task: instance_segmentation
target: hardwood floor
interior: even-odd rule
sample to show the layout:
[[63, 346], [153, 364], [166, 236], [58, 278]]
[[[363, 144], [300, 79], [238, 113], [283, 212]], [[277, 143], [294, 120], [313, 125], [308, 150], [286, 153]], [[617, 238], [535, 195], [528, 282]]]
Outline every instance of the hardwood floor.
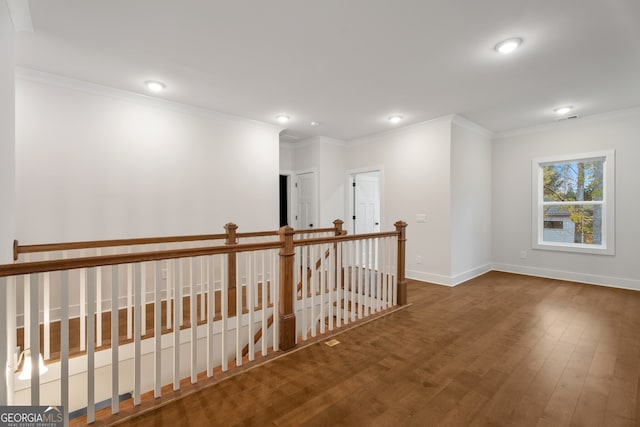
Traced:
[[338, 335], [339, 345], [331, 347], [319, 342], [236, 376], [151, 412], [126, 421], [126, 425], [141, 426], [161, 425], [222, 426], [486, 426], [640, 426], [640, 292], [628, 291], [496, 272], [492, 272], [453, 288], [414, 282], [409, 283], [409, 300], [412, 306]]

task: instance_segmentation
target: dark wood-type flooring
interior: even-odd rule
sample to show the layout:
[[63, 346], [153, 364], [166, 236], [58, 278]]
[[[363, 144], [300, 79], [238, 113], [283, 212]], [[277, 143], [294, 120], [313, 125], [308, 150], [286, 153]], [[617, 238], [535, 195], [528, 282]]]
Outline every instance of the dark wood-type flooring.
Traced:
[[414, 282], [409, 283], [409, 307], [338, 335], [339, 345], [331, 347], [319, 342], [127, 421], [128, 426], [410, 426], [629, 426], [640, 425], [640, 292], [628, 291], [496, 272], [492, 272], [453, 288]]

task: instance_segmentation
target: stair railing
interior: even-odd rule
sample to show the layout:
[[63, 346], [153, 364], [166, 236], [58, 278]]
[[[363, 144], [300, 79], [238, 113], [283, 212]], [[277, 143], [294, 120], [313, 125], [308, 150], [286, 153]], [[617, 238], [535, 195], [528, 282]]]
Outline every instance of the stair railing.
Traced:
[[[346, 236], [338, 220], [331, 229], [299, 232], [285, 226], [276, 232], [238, 233], [235, 224], [226, 224], [226, 234], [194, 236], [193, 241], [218, 240], [218, 244], [187, 248], [84, 256], [22, 262], [0, 266], [0, 365], [9, 369], [0, 369], [0, 404], [63, 405], [65, 422], [69, 420], [69, 414], [85, 404], [87, 423], [95, 420], [97, 403], [107, 400], [113, 414], [118, 413], [122, 390], [130, 389], [134, 407], [140, 404], [143, 393], [151, 392], [155, 398], [164, 394], [169, 383], [175, 392], [187, 381], [193, 383], [227, 370], [232, 362], [238, 367], [270, 352], [290, 349], [316, 325], [319, 334], [397, 304], [406, 304], [406, 281], [404, 277], [405, 223], [397, 222], [395, 231]], [[52, 304], [59, 304], [57, 330], [59, 344], [53, 353], [49, 350], [48, 373], [40, 372], [39, 353], [51, 346], [42, 337], [51, 326], [46, 324]], [[53, 245], [16, 246], [16, 254], [32, 254], [41, 250], [62, 251], [93, 249], [121, 246], [124, 242], [112, 240], [101, 244], [73, 243], [74, 249]], [[29, 381], [17, 379], [18, 320], [23, 319], [22, 349], [30, 349], [31, 372]], [[70, 400], [69, 389], [86, 389], [86, 396], [81, 403]], [[311, 277], [295, 273], [310, 259], [315, 263]], [[135, 245], [158, 245], [174, 238], [135, 240]], [[298, 279], [305, 281], [305, 298], [297, 299]], [[79, 323], [80, 334], [70, 335], [70, 326]], [[256, 238], [267, 240], [250, 243], [240, 241]], [[262, 335], [255, 339], [258, 329]]]

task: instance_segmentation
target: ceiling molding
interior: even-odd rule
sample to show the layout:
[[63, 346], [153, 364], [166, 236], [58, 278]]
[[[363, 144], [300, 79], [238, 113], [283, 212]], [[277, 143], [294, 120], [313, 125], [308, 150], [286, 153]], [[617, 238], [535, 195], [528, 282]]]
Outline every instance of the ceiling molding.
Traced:
[[93, 94], [155, 107], [162, 108], [189, 114], [211, 117], [213, 116], [222, 119], [233, 121], [241, 121], [247, 123], [251, 123], [273, 129], [279, 133], [286, 128], [265, 122], [221, 112], [201, 107], [180, 103], [138, 93], [101, 85], [85, 81], [62, 76], [28, 68], [19, 67], [15, 67], [15, 78], [18, 79], [74, 90], [81, 91]]
[[441, 121], [446, 121], [451, 124], [453, 115], [448, 115], [428, 120], [397, 128], [390, 129], [385, 131], [346, 141], [346, 146], [356, 146], [365, 144], [374, 143], [381, 137], [396, 134], [400, 135], [413, 129], [414, 128], [430, 124], [434, 124]]
[[628, 117], [629, 116], [640, 115], [640, 107], [633, 107], [602, 113], [594, 114], [586, 116], [581, 116], [577, 119], [571, 120], [558, 120], [550, 123], [506, 131], [494, 134], [493, 139], [497, 140], [509, 138], [517, 136], [535, 133], [553, 129], [562, 128], [570, 126], [586, 121], [608, 120], [618, 118]]
[[459, 115], [453, 115], [452, 123], [471, 131], [475, 132], [487, 138], [493, 138], [495, 133]]
[[7, 0], [6, 2], [14, 29], [17, 32], [33, 32], [34, 30], [29, 5], [28, 0]]

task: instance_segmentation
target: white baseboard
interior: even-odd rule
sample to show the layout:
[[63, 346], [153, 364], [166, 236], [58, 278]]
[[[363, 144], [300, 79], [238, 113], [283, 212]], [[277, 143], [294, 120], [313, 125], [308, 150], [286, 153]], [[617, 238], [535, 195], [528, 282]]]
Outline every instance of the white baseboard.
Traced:
[[640, 280], [623, 278], [611, 276], [597, 275], [550, 269], [497, 263], [492, 265], [492, 270], [554, 279], [611, 287], [624, 289], [640, 291]]
[[446, 286], [451, 286], [451, 279], [449, 276], [443, 275], [412, 270], [405, 270], [405, 276], [410, 279], [431, 283]]
[[488, 272], [492, 269], [490, 264], [487, 264], [480, 266], [458, 274], [453, 276], [443, 275], [412, 270], [406, 270], [406, 277], [410, 279], [451, 287], [455, 286]]
[[486, 264], [481, 266], [474, 268], [462, 273], [452, 276], [450, 279], [451, 286], [456, 286], [467, 281], [486, 273], [492, 270], [491, 264]]

